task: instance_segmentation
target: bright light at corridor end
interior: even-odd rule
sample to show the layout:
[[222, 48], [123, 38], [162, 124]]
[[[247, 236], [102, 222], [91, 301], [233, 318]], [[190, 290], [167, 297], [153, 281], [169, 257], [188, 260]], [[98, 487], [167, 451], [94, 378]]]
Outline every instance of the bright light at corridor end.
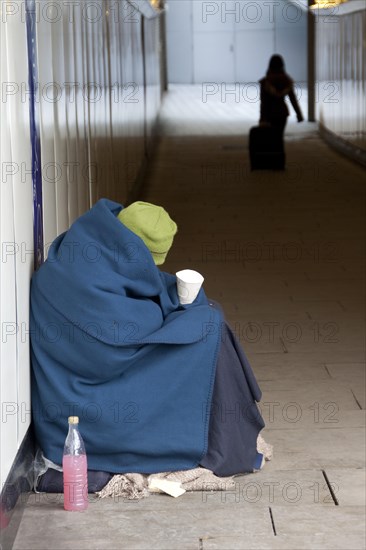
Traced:
[[156, 9], [159, 10], [163, 8], [163, 4], [164, 4], [163, 0], [150, 0], [151, 5]]
[[339, 5], [348, 1], [349, 0], [314, 0], [314, 1], [310, 6], [311, 9], [320, 9], [331, 8], [335, 6]]

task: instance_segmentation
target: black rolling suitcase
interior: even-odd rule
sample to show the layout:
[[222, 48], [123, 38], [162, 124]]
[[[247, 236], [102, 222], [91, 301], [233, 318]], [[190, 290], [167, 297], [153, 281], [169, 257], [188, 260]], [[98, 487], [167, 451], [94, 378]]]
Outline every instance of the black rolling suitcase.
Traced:
[[264, 126], [252, 127], [249, 134], [249, 150], [251, 169], [254, 170], [262, 170], [266, 169], [275, 170], [284, 170], [285, 166], [285, 156], [283, 136], [281, 132], [274, 128]]

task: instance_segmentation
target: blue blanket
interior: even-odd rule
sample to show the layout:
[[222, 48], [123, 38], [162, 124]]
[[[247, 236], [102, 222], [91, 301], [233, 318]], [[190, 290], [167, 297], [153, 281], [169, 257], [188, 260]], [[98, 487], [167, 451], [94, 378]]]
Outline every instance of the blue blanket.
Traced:
[[66, 233], [59, 236], [51, 246], [47, 260], [32, 277], [31, 296], [32, 406], [36, 437], [47, 458], [60, 464], [67, 430], [67, 416], [74, 415], [80, 416], [80, 430], [85, 442], [90, 469], [114, 472], [152, 472], [187, 469], [197, 466], [207, 450], [209, 417], [222, 322], [221, 312], [208, 301], [202, 289], [193, 305], [181, 306], [177, 297], [175, 276], [159, 271], [143, 241], [120, 222], [116, 217], [122, 206], [103, 198], [89, 211], [77, 220]]

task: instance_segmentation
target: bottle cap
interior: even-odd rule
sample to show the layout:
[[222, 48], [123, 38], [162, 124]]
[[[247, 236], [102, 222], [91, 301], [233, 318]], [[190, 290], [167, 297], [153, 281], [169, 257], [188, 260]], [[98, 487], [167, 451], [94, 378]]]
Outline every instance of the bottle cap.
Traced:
[[72, 416], [68, 417], [68, 423], [71, 424], [78, 424], [79, 422], [79, 417], [77, 416]]

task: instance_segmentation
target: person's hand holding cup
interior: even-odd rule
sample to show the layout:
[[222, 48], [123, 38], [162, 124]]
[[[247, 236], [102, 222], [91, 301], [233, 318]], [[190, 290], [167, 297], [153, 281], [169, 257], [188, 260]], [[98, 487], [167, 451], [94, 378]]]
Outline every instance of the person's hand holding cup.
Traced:
[[179, 298], [180, 304], [183, 305], [191, 304], [196, 298], [204, 281], [204, 277], [198, 272], [190, 269], [186, 269], [180, 271], [176, 273], [177, 283], [177, 290]]

